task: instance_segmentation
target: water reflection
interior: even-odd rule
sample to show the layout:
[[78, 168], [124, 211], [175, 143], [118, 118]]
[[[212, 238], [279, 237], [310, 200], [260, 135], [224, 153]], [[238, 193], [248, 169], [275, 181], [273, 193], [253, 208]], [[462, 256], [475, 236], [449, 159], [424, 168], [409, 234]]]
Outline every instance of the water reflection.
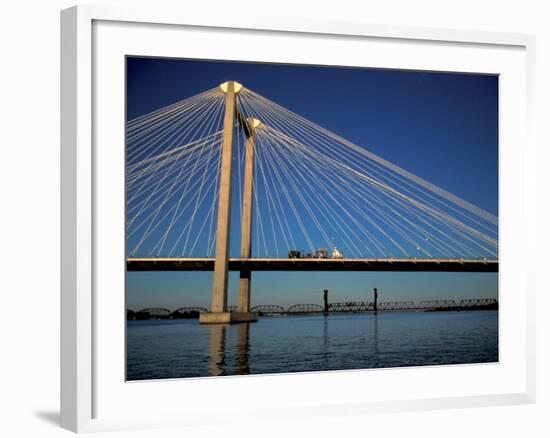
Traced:
[[[242, 323], [233, 325], [214, 325], [208, 326], [209, 334], [209, 344], [208, 375], [212, 376], [235, 375], [246, 375], [251, 373], [250, 366], [250, 323]], [[316, 320], [318, 334], [316, 352], [319, 369], [334, 369], [335, 346], [338, 342], [331, 339], [331, 330], [329, 326], [332, 322], [330, 317], [326, 316]], [[359, 336], [363, 351], [368, 352], [367, 357], [373, 367], [381, 366], [379, 358], [379, 315], [373, 313], [369, 319], [365, 321], [365, 335]], [[333, 330], [338, 328], [333, 325]]]
[[210, 326], [209, 358], [208, 369], [210, 376], [220, 376], [225, 374], [225, 355], [226, 333], [226, 325], [219, 325], [215, 324]]
[[248, 360], [249, 356], [249, 337], [250, 323], [242, 323], [237, 325], [236, 356], [236, 374], [249, 374], [249, 364]]
[[230, 374], [250, 374], [249, 363], [249, 339], [250, 323], [242, 323], [231, 327], [224, 325], [213, 325], [209, 326], [210, 331], [209, 350], [208, 371], [210, 376], [219, 376], [226, 375], [229, 368], [233, 368], [227, 361], [228, 357], [227, 351], [233, 351], [233, 347], [229, 345], [227, 339], [229, 330], [235, 330], [236, 337], [235, 344], [235, 362], [234, 367], [235, 372]]
[[165, 378], [275, 373], [445, 364], [494, 362], [498, 360], [498, 311], [465, 311], [460, 312], [402, 312], [371, 314], [331, 314], [326, 318], [318, 315], [278, 317], [265, 317], [253, 324], [217, 325], [203, 326], [192, 320], [154, 321], [129, 321], [127, 328], [127, 380], [157, 379]]
[[325, 315], [323, 323], [323, 356], [325, 369], [329, 367], [329, 365], [330, 354], [329, 347], [328, 321], [329, 319], [327, 315]]
[[374, 366], [377, 367], [379, 366], [379, 343], [378, 322], [378, 315], [377, 313], [373, 315], [374, 326], [373, 329], [373, 335], [374, 343], [373, 341], [374, 353]]

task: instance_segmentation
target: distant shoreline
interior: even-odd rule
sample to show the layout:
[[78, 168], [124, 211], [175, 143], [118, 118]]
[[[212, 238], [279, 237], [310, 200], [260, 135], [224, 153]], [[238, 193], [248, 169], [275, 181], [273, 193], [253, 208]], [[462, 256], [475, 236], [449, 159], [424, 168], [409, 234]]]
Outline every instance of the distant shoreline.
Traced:
[[[375, 312], [371, 310], [329, 311], [330, 312], [318, 311], [294, 312], [259, 312], [259, 317], [286, 317], [314, 315], [324, 315], [328, 316], [335, 315], [358, 314], [374, 314], [415, 312], [413, 313], [450, 312], [473, 311], [498, 311], [498, 303], [489, 305], [479, 306], [461, 307], [461, 306], [427, 309], [404, 309], [382, 310]], [[127, 316], [127, 321], [160, 320], [198, 319], [200, 314], [197, 310], [176, 315], [150, 315], [144, 314], [140, 315], [136, 314]]]

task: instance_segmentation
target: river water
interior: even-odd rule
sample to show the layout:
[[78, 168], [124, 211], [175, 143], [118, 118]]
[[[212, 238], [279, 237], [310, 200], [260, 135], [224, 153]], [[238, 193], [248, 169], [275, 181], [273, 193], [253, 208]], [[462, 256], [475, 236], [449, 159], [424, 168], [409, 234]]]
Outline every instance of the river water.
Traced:
[[225, 375], [356, 369], [447, 364], [498, 362], [498, 311], [447, 311], [441, 312], [389, 312], [377, 314], [331, 314], [327, 317], [319, 315], [261, 317], [258, 322], [247, 324], [200, 326], [197, 320], [127, 321], [127, 380], [136, 380], [212, 376]]

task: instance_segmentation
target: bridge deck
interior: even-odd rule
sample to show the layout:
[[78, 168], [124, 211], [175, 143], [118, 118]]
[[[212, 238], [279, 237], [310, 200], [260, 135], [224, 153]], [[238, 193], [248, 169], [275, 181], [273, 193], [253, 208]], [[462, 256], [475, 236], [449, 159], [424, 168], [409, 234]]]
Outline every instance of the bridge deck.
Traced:
[[[498, 260], [440, 259], [385, 259], [359, 258], [355, 259], [283, 258], [251, 258], [247, 259], [231, 258], [229, 262], [229, 270], [236, 271], [244, 270], [259, 271], [398, 271], [453, 272], [498, 272]], [[212, 271], [214, 266], [214, 258], [127, 258], [127, 271]]]

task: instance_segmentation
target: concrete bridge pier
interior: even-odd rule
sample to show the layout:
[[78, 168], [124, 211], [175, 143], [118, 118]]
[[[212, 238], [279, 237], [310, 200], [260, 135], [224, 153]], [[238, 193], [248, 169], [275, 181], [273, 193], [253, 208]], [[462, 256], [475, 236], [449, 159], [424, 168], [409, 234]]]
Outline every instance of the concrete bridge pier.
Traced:
[[[227, 308], [228, 271], [229, 266], [232, 169], [235, 121], [237, 113], [236, 102], [236, 96], [243, 85], [233, 81], [229, 81], [220, 85], [221, 90], [226, 94], [223, 135], [217, 227], [216, 250], [214, 266], [214, 274], [211, 311], [200, 315], [199, 322], [203, 324], [218, 324], [255, 321], [259, 315], [255, 312], [250, 312], [250, 272], [243, 278], [241, 274], [241, 287], [238, 312], [229, 312]], [[248, 245], [248, 258], [250, 254], [250, 245], [253, 167], [254, 158], [253, 153], [253, 130], [246, 126], [245, 130], [247, 134], [246, 149], [244, 199], [249, 201], [243, 208], [243, 231], [245, 227], [245, 213], [249, 217], [246, 227], [246, 231], [241, 240]]]
[[[245, 147], [245, 161], [244, 170], [242, 220], [241, 229], [241, 259], [250, 259], [251, 253], [252, 215], [252, 204], [253, 204], [255, 148], [254, 139], [255, 130], [261, 123], [256, 119], [251, 118], [243, 122], [246, 136]], [[239, 297], [239, 303], [238, 308], [239, 312], [250, 312], [251, 270], [240, 270]]]

